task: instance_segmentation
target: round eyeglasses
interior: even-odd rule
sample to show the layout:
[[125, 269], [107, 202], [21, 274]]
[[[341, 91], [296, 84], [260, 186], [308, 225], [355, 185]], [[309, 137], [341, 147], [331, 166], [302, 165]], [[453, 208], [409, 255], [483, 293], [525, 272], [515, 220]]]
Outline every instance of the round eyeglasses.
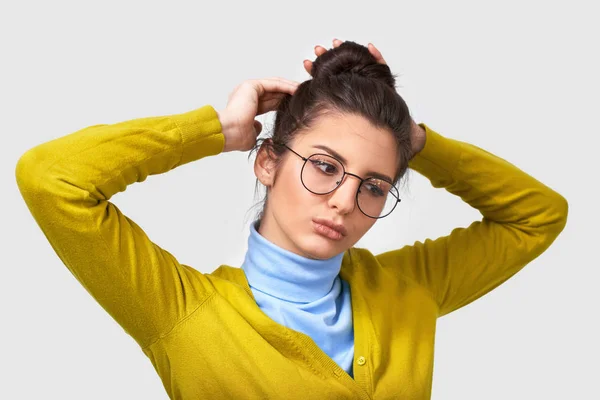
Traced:
[[307, 158], [302, 156], [286, 145], [282, 145], [299, 157], [304, 161], [301, 171], [301, 181], [304, 187], [312, 193], [319, 195], [324, 195], [332, 192], [340, 186], [346, 174], [358, 178], [361, 182], [356, 194], [356, 200], [358, 207], [362, 213], [371, 218], [377, 219], [382, 218], [390, 214], [401, 200], [399, 196], [397, 188], [391, 183], [385, 180], [371, 177], [364, 179], [354, 174], [345, 171], [343, 164], [336, 158], [330, 155], [320, 153], [314, 154]]

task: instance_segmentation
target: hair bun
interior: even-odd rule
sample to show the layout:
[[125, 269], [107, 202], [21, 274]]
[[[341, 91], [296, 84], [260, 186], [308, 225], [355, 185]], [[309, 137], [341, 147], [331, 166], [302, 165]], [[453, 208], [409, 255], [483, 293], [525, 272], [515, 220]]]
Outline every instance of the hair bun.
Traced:
[[371, 53], [368, 48], [353, 41], [345, 41], [339, 46], [331, 49], [316, 58], [312, 65], [311, 74], [314, 80], [330, 79], [333, 77], [341, 75], [356, 75], [371, 79], [379, 80], [391, 87], [395, 89], [395, 78], [392, 74], [390, 68], [385, 64], [379, 63]]

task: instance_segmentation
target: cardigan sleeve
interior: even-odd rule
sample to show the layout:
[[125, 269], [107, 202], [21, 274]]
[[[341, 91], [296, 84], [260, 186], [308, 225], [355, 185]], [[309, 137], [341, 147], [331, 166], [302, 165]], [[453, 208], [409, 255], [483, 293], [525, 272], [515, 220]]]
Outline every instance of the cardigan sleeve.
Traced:
[[450, 234], [433, 240], [429, 239], [376, 255], [381, 266], [425, 287], [431, 293], [439, 308], [438, 315], [442, 316], [470, 303], [500, 285], [537, 257], [549, 247], [566, 225], [568, 204], [564, 197], [505, 160], [471, 144], [445, 137], [421, 122], [426, 132], [425, 146], [409, 163], [409, 167], [429, 179], [433, 187], [444, 189], [480, 211], [483, 217], [480, 221], [475, 221], [466, 228], [459, 227], [452, 230]]
[[94, 125], [39, 145], [25, 152], [17, 162], [15, 174], [19, 190], [36, 222], [60, 259], [91, 296], [143, 347], [152, 343], [211, 295], [211, 287], [204, 275], [189, 266], [180, 264], [174, 256], [154, 243], [139, 226], [120, 211], [110, 200], [113, 195], [126, 189], [127, 185], [143, 181], [150, 175], [163, 173], [187, 163], [222, 152], [225, 140], [217, 114], [212, 106], [207, 105], [181, 114], [141, 118], [112, 124]]

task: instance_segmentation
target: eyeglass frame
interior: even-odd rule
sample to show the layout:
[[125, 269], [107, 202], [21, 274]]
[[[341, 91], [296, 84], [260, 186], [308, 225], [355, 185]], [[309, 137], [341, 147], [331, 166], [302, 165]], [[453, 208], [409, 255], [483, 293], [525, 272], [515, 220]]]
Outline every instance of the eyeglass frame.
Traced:
[[[360, 211], [366, 216], [373, 219], [380, 219], [389, 216], [396, 208], [397, 204], [401, 202], [401, 198], [390, 191], [387, 193], [392, 195], [397, 198], [390, 212], [382, 216], [374, 217], [365, 213], [361, 208], [358, 201], [358, 196], [361, 187], [364, 182], [372, 177], [363, 178], [353, 173], [347, 172], [343, 163], [331, 154], [321, 153], [315, 153], [308, 157], [304, 157], [285, 144], [281, 144], [286, 148], [302, 159], [304, 162], [300, 175], [302, 185], [310, 192], [317, 195], [325, 195], [331, 193], [341, 186], [346, 175], [349, 175], [359, 179], [361, 183], [358, 187], [355, 197], [356, 204]], [[307, 188], [302, 178], [302, 174], [307, 161], [315, 155], [322, 155], [333, 158], [335, 160], [342, 166], [342, 177], [336, 187], [330, 191], [325, 193], [316, 193]], [[389, 182], [387, 182], [397, 191], [396, 186]]]

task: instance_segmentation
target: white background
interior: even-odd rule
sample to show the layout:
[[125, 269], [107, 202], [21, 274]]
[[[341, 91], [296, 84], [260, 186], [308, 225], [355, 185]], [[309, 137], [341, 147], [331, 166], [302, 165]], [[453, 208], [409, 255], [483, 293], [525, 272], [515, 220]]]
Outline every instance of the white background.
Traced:
[[[598, 399], [598, 305], [598, 202], [599, 24], [593, 1], [422, 2], [407, 2], [233, 2], [115, 2], [36, 1], [2, 2], [0, 9], [0, 102], [1, 128], [0, 162], [2, 275], [0, 279], [1, 312], [0, 399], [167, 399], [167, 395], [150, 362], [136, 344], [86, 292], [63, 265], [36, 224], [19, 193], [14, 175], [17, 159], [33, 146], [95, 124], [184, 112], [209, 104], [219, 110], [225, 107], [229, 92], [244, 79], [280, 76], [299, 81], [309, 79], [301, 60], [314, 59], [313, 48], [317, 43], [330, 48], [333, 37], [377, 45], [398, 79], [398, 90], [408, 103], [413, 118], [446, 136], [475, 144], [514, 164], [563, 195], [570, 203], [567, 227], [550, 248], [510, 280], [479, 300], [439, 320], [436, 340], [433, 399]], [[154, 241], [200, 271], [210, 272], [222, 264], [239, 266], [245, 253], [249, 222], [255, 214], [253, 159], [247, 160], [248, 153], [234, 152], [203, 159], [133, 185], [110, 200], [141, 226]], [[403, 201], [392, 216], [378, 222], [357, 245], [378, 252], [446, 234], [481, 218], [480, 213], [443, 189], [434, 189], [424, 177], [413, 172], [401, 194]]]

